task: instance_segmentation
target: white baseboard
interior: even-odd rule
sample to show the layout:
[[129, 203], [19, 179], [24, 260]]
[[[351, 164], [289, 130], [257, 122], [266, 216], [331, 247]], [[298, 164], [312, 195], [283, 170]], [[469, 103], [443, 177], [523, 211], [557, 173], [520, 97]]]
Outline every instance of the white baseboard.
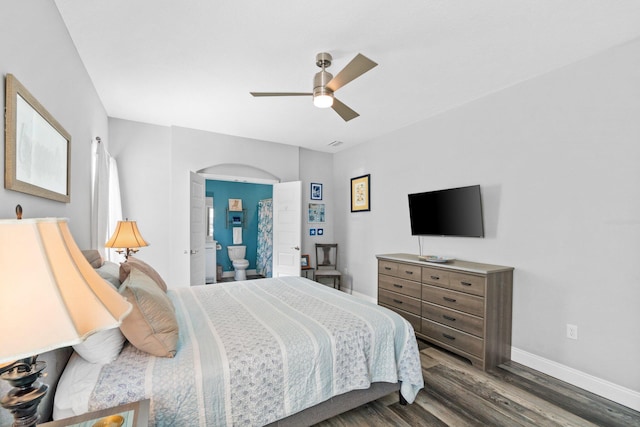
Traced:
[[512, 352], [511, 359], [516, 362], [563, 381], [608, 399], [637, 411], [640, 411], [640, 392], [629, 389], [553, 361], [549, 360], [528, 352], [512, 347]]

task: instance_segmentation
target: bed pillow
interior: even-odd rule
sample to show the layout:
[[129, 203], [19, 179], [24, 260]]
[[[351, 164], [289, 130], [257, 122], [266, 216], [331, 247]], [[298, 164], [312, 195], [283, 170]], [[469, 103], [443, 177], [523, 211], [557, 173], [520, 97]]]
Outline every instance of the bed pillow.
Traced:
[[132, 311], [123, 321], [121, 327], [122, 332], [132, 345], [141, 350], [155, 356], [166, 357], [173, 357], [177, 350], [178, 332], [178, 326], [172, 302], [167, 296], [157, 285], [155, 281], [135, 266], [131, 265], [130, 272], [120, 288], [119, 292], [133, 305]]
[[120, 266], [116, 263], [109, 261], [104, 261], [103, 265], [95, 270], [100, 276], [108, 282], [116, 288], [114, 289], [119, 289], [121, 283], [119, 277], [119, 272]]
[[120, 353], [125, 342], [125, 338], [119, 328], [115, 328], [97, 332], [88, 337], [84, 342], [73, 346], [74, 350], [84, 359], [89, 363], [100, 364], [104, 364], [109, 363], [116, 359]]
[[95, 269], [100, 268], [103, 264], [103, 260], [101, 255], [99, 251], [94, 249], [90, 250], [82, 250], [82, 252], [84, 256], [91, 266]]
[[151, 278], [157, 285], [161, 289], [165, 292], [167, 291], [167, 286], [165, 282], [162, 278], [151, 266], [144, 262], [134, 257], [130, 256], [127, 261], [120, 265], [119, 276], [120, 282], [123, 284], [130, 273], [132, 265], [134, 266]]

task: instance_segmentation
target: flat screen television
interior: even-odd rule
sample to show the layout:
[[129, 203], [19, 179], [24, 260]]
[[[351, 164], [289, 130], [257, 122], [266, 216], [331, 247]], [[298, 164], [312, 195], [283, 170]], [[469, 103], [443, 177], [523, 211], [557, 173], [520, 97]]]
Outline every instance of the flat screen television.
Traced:
[[484, 233], [480, 185], [471, 186], [410, 194], [408, 196], [412, 235], [427, 235], [473, 237], [484, 237]]

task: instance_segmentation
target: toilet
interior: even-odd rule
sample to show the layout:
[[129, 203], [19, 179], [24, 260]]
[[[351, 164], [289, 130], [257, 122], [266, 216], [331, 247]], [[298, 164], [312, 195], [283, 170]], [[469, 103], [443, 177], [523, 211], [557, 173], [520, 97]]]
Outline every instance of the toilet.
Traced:
[[246, 270], [249, 265], [249, 261], [243, 258], [246, 256], [246, 246], [242, 245], [237, 245], [235, 246], [228, 246], [228, 255], [232, 262], [233, 267], [235, 271], [234, 280], [238, 281], [242, 280], [246, 280]]

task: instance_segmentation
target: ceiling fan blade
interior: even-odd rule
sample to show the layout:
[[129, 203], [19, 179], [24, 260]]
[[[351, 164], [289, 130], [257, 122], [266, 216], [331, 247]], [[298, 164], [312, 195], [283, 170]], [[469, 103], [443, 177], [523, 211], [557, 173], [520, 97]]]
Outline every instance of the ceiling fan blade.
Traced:
[[341, 116], [344, 121], [349, 121], [359, 116], [359, 114], [334, 97], [333, 102], [332, 109]]
[[363, 55], [359, 53], [325, 86], [334, 92], [340, 88], [378, 65], [378, 64]]
[[277, 96], [312, 96], [313, 94], [314, 93], [286, 92], [250, 92], [251, 95], [255, 97]]

